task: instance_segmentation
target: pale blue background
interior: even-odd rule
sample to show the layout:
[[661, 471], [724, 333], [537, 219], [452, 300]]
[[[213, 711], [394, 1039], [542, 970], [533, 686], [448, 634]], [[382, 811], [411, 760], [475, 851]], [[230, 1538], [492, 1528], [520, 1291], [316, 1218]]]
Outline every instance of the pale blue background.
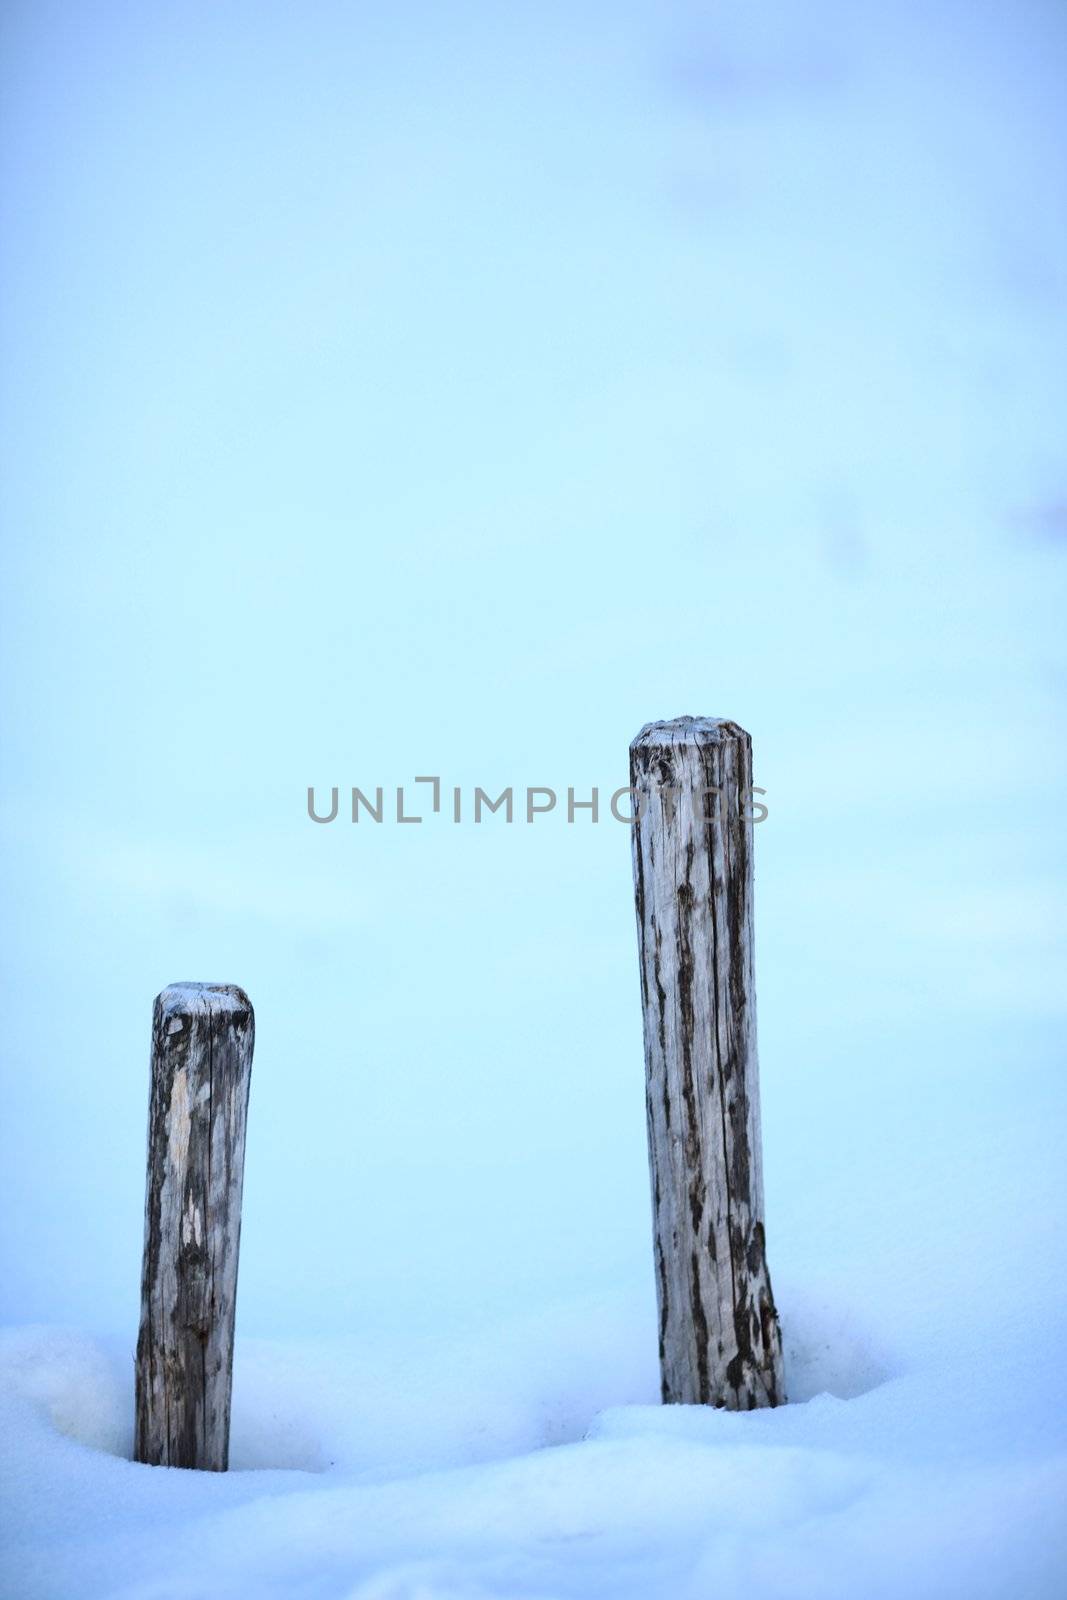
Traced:
[[4, 20], [3, 653], [6, 676], [2, 1203], [4, 1316], [131, 1332], [136, 1328], [150, 1000], [166, 981], [240, 981], [258, 1011], [239, 1316], [246, 1333], [364, 1328], [400, 1316], [422, 1325], [572, 1294], [652, 1293], [637, 979], [626, 830], [614, 825], [312, 827], [305, 786], [394, 784], [433, 771], [449, 782], [618, 786], [639, 724], [683, 712], [729, 714], [751, 729], [771, 815], [757, 832], [758, 954], [770, 1258], [784, 1282], [836, 1271], [913, 1277], [915, 1240], [993, 1262], [1025, 1237], [1030, 1261], [1052, 1261], [1061, 1194], [1064, 584], [1066, 560], [1064, 10], [1036, 3], [747, 5], [13, 4]]

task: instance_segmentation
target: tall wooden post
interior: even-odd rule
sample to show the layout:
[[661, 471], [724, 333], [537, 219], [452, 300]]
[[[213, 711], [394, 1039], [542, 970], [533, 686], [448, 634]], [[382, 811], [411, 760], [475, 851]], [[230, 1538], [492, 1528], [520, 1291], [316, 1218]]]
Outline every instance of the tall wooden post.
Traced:
[[226, 1471], [228, 1460], [233, 1344], [247, 1106], [254, 1039], [254, 1014], [247, 995], [237, 986], [187, 983], [167, 987], [154, 1001], [141, 1318], [136, 1364], [136, 1460], [150, 1464]]
[[784, 1401], [780, 1333], [765, 1256], [754, 980], [752, 900], [751, 737], [727, 720], [685, 717], [644, 726], [629, 748], [635, 812], [632, 843], [643, 1006], [648, 1134], [652, 1189], [663, 1402], [699, 1403], [735, 1409], [773, 1406]]

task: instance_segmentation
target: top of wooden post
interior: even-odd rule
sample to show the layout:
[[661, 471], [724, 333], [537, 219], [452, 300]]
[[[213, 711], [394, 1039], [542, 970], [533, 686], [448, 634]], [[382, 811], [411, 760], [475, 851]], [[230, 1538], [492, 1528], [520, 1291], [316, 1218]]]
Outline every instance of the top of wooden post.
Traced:
[[156, 1002], [164, 1018], [171, 1016], [210, 1015], [250, 1015], [252, 1011], [251, 1001], [243, 989], [233, 984], [180, 982], [166, 986], [157, 997]]
[[631, 743], [630, 750], [673, 747], [719, 745], [736, 740], [748, 740], [749, 734], [736, 723], [726, 718], [682, 716], [677, 718], [652, 722], [643, 726]]

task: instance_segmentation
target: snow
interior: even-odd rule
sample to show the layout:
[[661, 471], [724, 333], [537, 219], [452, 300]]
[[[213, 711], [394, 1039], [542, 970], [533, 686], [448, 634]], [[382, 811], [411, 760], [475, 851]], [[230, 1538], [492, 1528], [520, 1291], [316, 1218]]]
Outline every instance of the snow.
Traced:
[[5, 1497], [18, 1532], [8, 1550], [13, 1595], [150, 1596], [544, 1596], [699, 1596], [721, 1585], [727, 1593], [792, 1596], [903, 1595], [1055, 1594], [1067, 1552], [1062, 1512], [1067, 1456], [1062, 1424], [1064, 1385], [1056, 1360], [1037, 1358], [1020, 1384], [1013, 1350], [986, 1348], [975, 1370], [954, 1359], [895, 1361], [843, 1308], [784, 1295], [792, 1405], [750, 1415], [654, 1404], [655, 1381], [638, 1308], [587, 1304], [508, 1324], [456, 1344], [362, 1345], [350, 1339], [239, 1344], [231, 1473], [211, 1475], [141, 1467], [128, 1461], [132, 1396], [129, 1364], [87, 1337], [33, 1329], [9, 1335], [3, 1346]]
[[[3, 805], [2, 1318], [3, 1593], [15, 1599], [685, 1600], [724, 1597], [1052, 1600], [1067, 1588], [1067, 1244], [1063, 1216], [1065, 522], [1064, 12], [1045, 0], [750, 3], [496, 7], [129, 8], [93, 3], [13, 12], [6, 58], [5, 296], [0, 644], [9, 676]], [[451, 785], [615, 791], [640, 724], [692, 710], [748, 727], [768, 817], [756, 830], [756, 930], [768, 1255], [785, 1336], [789, 1406], [742, 1417], [659, 1405], [629, 835], [609, 817], [453, 825], [448, 804], [418, 827], [308, 823], [306, 786]], [[144, 1468], [130, 1461], [151, 997], [181, 973], [241, 984], [256, 1008], [234, 1384], [232, 1472], [217, 1476]]]

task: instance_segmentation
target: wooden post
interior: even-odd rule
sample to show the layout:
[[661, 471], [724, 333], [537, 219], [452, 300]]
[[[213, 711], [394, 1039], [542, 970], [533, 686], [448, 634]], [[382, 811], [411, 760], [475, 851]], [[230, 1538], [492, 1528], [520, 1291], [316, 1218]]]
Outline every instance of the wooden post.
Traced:
[[136, 1460], [149, 1464], [226, 1471], [228, 1458], [235, 1304], [239, 1248], [246, 1117], [254, 1039], [254, 1012], [246, 994], [234, 985], [185, 983], [168, 987], [154, 1000], [141, 1317], [136, 1363]]
[[738, 1410], [783, 1403], [780, 1331], [765, 1257], [753, 955], [752, 896], [751, 739], [743, 729], [728, 720], [686, 717], [645, 726], [630, 746], [630, 778], [634, 794], [633, 861], [643, 1004], [647, 1112], [659, 1321], [662, 1396], [665, 1403], [700, 1403]]

